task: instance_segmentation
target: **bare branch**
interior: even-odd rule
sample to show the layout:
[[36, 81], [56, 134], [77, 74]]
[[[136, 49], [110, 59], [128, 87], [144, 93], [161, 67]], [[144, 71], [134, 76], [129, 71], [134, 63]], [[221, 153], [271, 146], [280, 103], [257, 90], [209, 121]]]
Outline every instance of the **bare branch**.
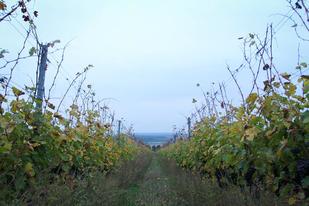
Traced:
[[[309, 33], [309, 28], [306, 22], [303, 17], [297, 9], [298, 8], [294, 7], [291, 1], [292, 0], [287, 0], [287, 1], [292, 9], [299, 18], [301, 21], [303, 25], [306, 29]], [[308, 11], [307, 7], [304, 7], [304, 9]], [[308, 15], [308, 12], [306, 12], [306, 15]]]
[[77, 80], [78, 79], [84, 74], [92, 67], [93, 67], [92, 65], [88, 65], [84, 70], [84, 71], [80, 73], [80, 72], [77, 73], [75, 77], [70, 84], [62, 98], [60, 102], [56, 111], [57, 112], [59, 112], [59, 110], [64, 100], [71, 88], [75, 83]]
[[11, 11], [6, 14], [2, 17], [0, 17], [0, 22], [1, 22], [13, 14], [20, 6], [20, 4], [15, 5], [14, 7], [12, 7]]
[[51, 92], [53, 88], [55, 85], [58, 75], [60, 71], [60, 69], [64, 60], [64, 56], [66, 48], [66, 46], [65, 46], [62, 52], [62, 54], [60, 62], [58, 63], [56, 73], [53, 79], [53, 81], [51, 87], [49, 89], [48, 94], [47, 101], [49, 101], [51, 96]]
[[6, 96], [8, 92], [8, 87], [12, 78], [13, 78], [13, 73], [15, 69], [19, 62], [20, 57], [26, 46], [26, 44], [30, 34], [30, 28], [29, 31], [28, 31], [25, 39], [23, 43], [23, 45], [17, 56], [15, 63], [11, 68], [10, 70], [10, 74], [6, 85], [4, 96]]
[[[227, 64], [227, 68], [232, 77], [234, 81], [237, 86], [241, 96], [243, 104], [244, 109], [245, 107], [245, 100], [244, 95], [238, 82], [235, 76], [235, 73], [233, 73], [228, 65]], [[242, 65], [240, 65], [237, 70], [238, 70], [244, 66]]]

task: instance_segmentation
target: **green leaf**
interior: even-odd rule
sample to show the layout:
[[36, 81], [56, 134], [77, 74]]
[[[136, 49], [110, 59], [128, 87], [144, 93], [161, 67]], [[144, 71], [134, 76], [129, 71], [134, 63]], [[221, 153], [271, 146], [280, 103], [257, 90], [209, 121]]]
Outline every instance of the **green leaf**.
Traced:
[[15, 87], [13, 87], [12, 90], [15, 96], [18, 97], [25, 94], [25, 93]]
[[288, 184], [286, 185], [281, 189], [280, 194], [281, 197], [287, 196], [293, 189], [293, 185], [292, 184]]
[[32, 56], [37, 53], [36, 49], [37, 48], [33, 47], [29, 50], [29, 55]]
[[0, 58], [4, 58], [4, 54], [9, 53], [7, 50], [2, 49], [0, 52]]
[[18, 191], [20, 191], [24, 189], [26, 185], [26, 179], [24, 175], [16, 175], [15, 185], [15, 189]]
[[295, 94], [296, 93], [296, 89], [297, 89], [295, 85], [289, 82], [285, 82], [287, 83], [284, 83], [285, 94], [288, 96], [291, 96]]
[[299, 65], [303, 67], [303, 68], [307, 68], [308, 67], [307, 63], [303, 62]]
[[7, 153], [11, 151], [12, 147], [12, 143], [8, 142], [5, 142], [4, 145], [3, 144], [0, 148], [0, 154], [3, 153]]
[[254, 45], [256, 42], [255, 41], [251, 41], [251, 43], [249, 45], [250, 47]]
[[303, 82], [303, 90], [304, 94], [305, 94], [309, 93], [309, 80], [305, 79]]
[[69, 172], [70, 168], [71, 167], [67, 164], [64, 164], [62, 167], [62, 168], [65, 172]]
[[25, 166], [24, 169], [27, 175], [29, 175], [31, 177], [35, 176], [35, 171], [34, 171], [32, 163], [28, 162]]
[[56, 46], [54, 45], [61, 42], [60, 40], [54, 40], [54, 41], [49, 43], [50, 48], [51, 47], [52, 47]]
[[257, 93], [253, 93], [251, 94], [247, 97], [246, 102], [249, 104], [254, 104], [258, 97]]
[[308, 124], [309, 122], [309, 116], [308, 116], [304, 118], [303, 122], [304, 124]]
[[303, 188], [304, 187], [306, 188], [309, 187], [309, 176], [306, 176], [302, 181]]
[[279, 82], [275, 82], [273, 83], [274, 87], [279, 88], [280, 88], [280, 83]]

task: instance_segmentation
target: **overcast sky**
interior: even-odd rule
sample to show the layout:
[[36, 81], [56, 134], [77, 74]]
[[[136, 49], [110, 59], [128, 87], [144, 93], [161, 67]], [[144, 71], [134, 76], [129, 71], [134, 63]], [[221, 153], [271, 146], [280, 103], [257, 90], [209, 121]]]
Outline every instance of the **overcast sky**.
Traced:
[[[204, 90], [208, 90], [213, 82], [217, 83], [231, 78], [226, 69], [226, 64], [236, 67], [242, 63], [242, 43], [238, 38], [251, 32], [263, 35], [267, 25], [273, 22], [277, 30], [275, 45], [275, 57], [278, 62], [277, 67], [284, 71], [293, 71], [297, 62], [297, 53], [298, 43], [291, 27], [292, 23], [287, 22], [283, 28], [277, 25], [283, 17], [275, 14], [286, 14], [289, 10], [285, 0], [163, 0], [91, 0], [87, 1], [65, 0], [36, 0], [34, 8], [40, 12], [36, 23], [40, 40], [45, 42], [60, 39], [63, 45], [73, 39], [67, 50], [61, 78], [53, 95], [62, 96], [66, 76], [72, 77], [86, 65], [92, 64], [96, 67], [89, 72], [87, 82], [92, 84], [99, 98], [114, 98], [107, 102], [116, 112], [118, 118], [124, 117], [126, 124], [134, 124], [135, 131], [142, 132], [171, 132], [174, 125], [182, 126], [186, 122], [185, 118], [193, 109], [192, 98], [201, 99], [202, 93], [195, 85], [199, 82]], [[6, 36], [0, 38], [0, 47], [13, 50], [14, 45], [23, 40], [11, 24], [21, 31], [22, 27], [16, 22], [0, 24], [0, 32]], [[33, 73], [33, 68], [19, 67], [14, 77], [18, 82], [28, 80]], [[249, 73], [245, 73], [239, 76], [242, 85], [246, 87], [250, 83]], [[308, 60], [308, 44], [301, 44], [302, 60]], [[231, 98], [239, 99], [237, 92], [231, 89], [230, 94]], [[54, 58], [60, 59], [59, 55], [55, 54]]]

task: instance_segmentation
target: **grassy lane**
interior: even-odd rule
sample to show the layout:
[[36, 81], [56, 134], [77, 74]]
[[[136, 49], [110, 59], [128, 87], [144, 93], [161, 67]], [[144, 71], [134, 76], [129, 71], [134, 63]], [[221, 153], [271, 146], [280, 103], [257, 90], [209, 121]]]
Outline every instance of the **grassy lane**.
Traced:
[[165, 174], [160, 163], [159, 158], [157, 154], [153, 154], [152, 161], [145, 175], [144, 174], [144, 179], [142, 183], [139, 187], [140, 190], [136, 200], [136, 205], [143, 206], [159, 206], [186, 205], [182, 197], [178, 195], [178, 194], [170, 185], [170, 179], [167, 174]]
[[131, 205], [142, 206], [196, 206], [220, 206], [239, 205], [250, 206], [261, 205], [265, 206], [282, 205], [286, 205], [275, 201], [274, 197], [263, 193], [258, 200], [245, 191], [241, 192], [239, 187], [234, 186], [230, 186], [223, 189], [216, 184], [208, 180], [202, 180], [201, 176], [185, 170], [177, 166], [174, 161], [171, 161], [155, 153], [152, 153], [152, 160], [144, 175], [144, 179], [138, 185], [138, 194], [136, 197], [135, 204]]
[[238, 187], [232, 187], [221, 189], [215, 184], [208, 181], [202, 181], [200, 176], [182, 169], [176, 165], [174, 161], [171, 161], [155, 153], [148, 152], [140, 155], [134, 160], [123, 163], [121, 167], [116, 170], [112, 173], [107, 175], [100, 173], [79, 181], [78, 185], [72, 190], [69, 185], [54, 184], [48, 188], [51, 195], [42, 197], [34, 192], [32, 205], [68, 205], [93, 206], [97, 205], [120, 206], [200, 206], [207, 205], [211, 206], [246, 205], [250, 206], [259, 205], [281, 205], [274, 202], [273, 199], [262, 196], [260, 200], [255, 200], [245, 193], [241, 193]]

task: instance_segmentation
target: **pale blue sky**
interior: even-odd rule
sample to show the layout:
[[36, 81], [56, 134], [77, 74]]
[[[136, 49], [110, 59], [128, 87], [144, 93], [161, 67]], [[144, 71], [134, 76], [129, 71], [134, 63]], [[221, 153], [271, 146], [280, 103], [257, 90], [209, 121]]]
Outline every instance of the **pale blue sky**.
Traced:
[[[68, 75], [72, 76], [88, 64], [92, 64], [96, 67], [88, 73], [88, 81], [95, 89], [99, 98], [115, 98], [108, 103], [116, 112], [118, 118], [123, 117], [127, 124], [133, 123], [136, 131], [145, 132], [170, 132], [174, 125], [181, 126], [185, 124], [185, 117], [193, 110], [192, 97], [199, 99], [202, 95], [200, 90], [196, 87], [196, 83], [200, 83], [205, 91], [209, 89], [212, 82], [220, 82], [230, 78], [226, 68], [226, 63], [230, 64], [233, 68], [242, 63], [241, 48], [241, 42], [237, 38], [252, 33], [264, 34], [267, 24], [273, 22], [275, 26], [283, 17], [271, 15], [279, 13], [286, 14], [288, 10], [285, 0], [190, 0], [98, 0], [84, 1], [68, 0], [64, 1], [58, 0], [41, 1], [37, 0], [35, 6], [39, 13], [37, 23], [39, 36], [42, 41], [50, 41], [60, 39], [64, 43], [74, 39], [67, 50], [64, 65], [63, 76]], [[297, 51], [298, 43], [291, 27], [292, 23], [288, 23], [276, 34], [275, 50], [276, 58], [280, 63], [277, 67], [284, 71], [293, 71], [297, 61]], [[1, 47], [13, 50], [15, 38], [20, 38], [13, 27], [7, 23], [7, 25], [0, 25], [0, 32], [6, 34], [6, 39], [1, 38], [0, 43]], [[31, 76], [35, 70], [28, 68], [19, 69], [15, 77], [17, 81], [25, 80], [25, 74]], [[249, 84], [250, 80], [248, 73], [242, 73], [239, 78], [244, 88]], [[304, 61], [308, 59], [308, 44], [302, 44], [301, 49]], [[235, 87], [231, 85], [229, 93], [235, 101], [239, 100]], [[59, 83], [53, 96], [60, 96], [63, 92], [63, 86]], [[59, 81], [65, 83], [64, 77]], [[20, 29], [18, 23], [13, 23]]]

